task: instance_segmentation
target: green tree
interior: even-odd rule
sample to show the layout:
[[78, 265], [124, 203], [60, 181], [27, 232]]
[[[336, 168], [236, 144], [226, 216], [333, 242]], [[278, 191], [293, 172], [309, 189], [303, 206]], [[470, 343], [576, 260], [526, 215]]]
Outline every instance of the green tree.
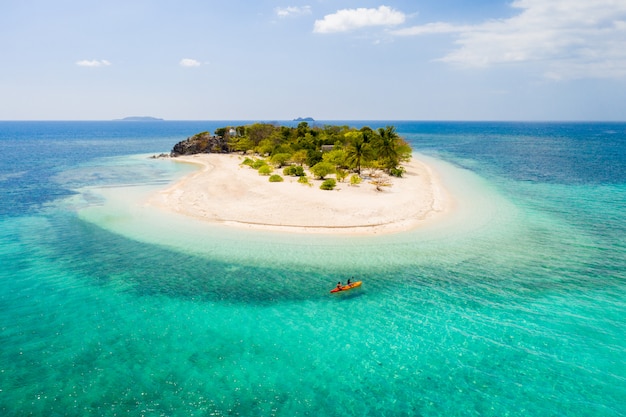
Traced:
[[235, 151], [242, 152], [246, 152], [253, 149], [254, 145], [253, 141], [246, 137], [230, 137], [229, 144], [230, 149]]
[[301, 149], [293, 153], [291, 157], [291, 161], [301, 166], [306, 162], [307, 158], [307, 150], [305, 149]]
[[311, 150], [311, 149], [307, 151], [307, 155], [306, 164], [310, 167], [315, 166], [318, 162], [322, 161], [322, 154], [320, 151], [316, 150]]
[[371, 147], [365, 140], [364, 134], [361, 132], [349, 132], [345, 134], [348, 141], [348, 145], [345, 152], [347, 156], [345, 160], [348, 167], [353, 168], [360, 176], [362, 164], [372, 158], [373, 154]]
[[286, 163], [291, 157], [292, 156], [288, 153], [279, 153], [272, 155], [270, 158], [271, 163], [275, 165], [275, 166], [279, 168], [283, 167]]
[[[273, 163], [280, 167], [286, 165], [285, 154], [290, 154], [289, 162], [303, 166], [313, 167], [322, 161], [330, 163], [339, 169], [349, 169], [360, 175], [365, 168], [381, 169], [392, 175], [403, 175], [399, 163], [410, 160], [412, 150], [409, 144], [400, 137], [393, 126], [388, 126], [374, 130], [367, 126], [357, 129], [346, 126], [319, 126], [311, 127], [305, 122], [301, 122], [297, 127], [281, 126], [265, 123], [257, 123], [243, 126], [219, 128], [215, 130], [217, 136], [221, 136], [225, 142], [217, 141], [206, 131], [185, 140], [186, 153], [215, 152], [242, 152], [247, 153], [253, 150], [263, 157], [270, 156]], [[321, 152], [322, 145], [332, 145], [333, 149], [328, 152]]]
[[375, 132], [370, 128], [371, 127], [365, 126], [358, 131], [363, 134], [363, 138], [365, 143], [371, 143], [376, 136], [376, 132]]
[[309, 127], [307, 122], [303, 121], [304, 122], [300, 122], [297, 127], [297, 136], [300, 137], [304, 137], [309, 131]]
[[313, 150], [317, 149], [317, 135], [314, 134], [310, 132], [305, 134], [305, 136], [301, 138], [299, 137], [297, 141], [301, 148], [307, 149], [309, 150]]
[[255, 151], [259, 154], [263, 156], [265, 155], [269, 155], [272, 151], [274, 147], [273, 142], [269, 139], [262, 139], [258, 144], [255, 149]]
[[273, 125], [264, 123], [257, 123], [247, 126], [246, 131], [246, 136], [250, 138], [254, 143], [257, 146], [262, 140], [267, 139], [277, 130], [277, 127]]
[[399, 164], [401, 155], [399, 151], [399, 147], [401, 143], [401, 139], [393, 126], [387, 126], [384, 128], [379, 128], [377, 137], [374, 141], [374, 147], [379, 164], [388, 172]]
[[345, 153], [343, 149], [336, 149], [336, 148], [323, 154], [322, 157], [323, 161], [328, 162], [332, 164], [337, 167], [343, 166], [345, 158]]
[[399, 156], [400, 161], [403, 162], [409, 162], [412, 156], [412, 149], [410, 145], [407, 141], [402, 138], [399, 138], [397, 142], [397, 152]]
[[219, 128], [214, 131], [215, 136], [226, 138], [227, 135], [230, 129], [228, 128], [230, 127], [221, 127], [223, 128]]
[[335, 168], [332, 164], [328, 162], [322, 161], [323, 162], [318, 162], [318, 163], [311, 167], [311, 171], [314, 175], [320, 179], [323, 179], [328, 175], [335, 172]]

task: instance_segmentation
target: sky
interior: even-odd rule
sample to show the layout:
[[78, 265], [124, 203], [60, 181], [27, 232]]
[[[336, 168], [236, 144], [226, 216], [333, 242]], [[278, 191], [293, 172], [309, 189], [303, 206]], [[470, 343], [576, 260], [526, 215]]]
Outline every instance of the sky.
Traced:
[[289, 120], [299, 117], [312, 117], [318, 120], [417, 120], [626, 121], [626, 0], [361, 0], [253, 0], [0, 0], [0, 120], [107, 120], [133, 116], [149, 116], [173, 120]]

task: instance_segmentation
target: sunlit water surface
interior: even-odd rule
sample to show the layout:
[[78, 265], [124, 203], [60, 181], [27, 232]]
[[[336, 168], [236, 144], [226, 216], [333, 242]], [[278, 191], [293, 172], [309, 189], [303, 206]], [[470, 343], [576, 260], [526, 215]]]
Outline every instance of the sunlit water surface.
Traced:
[[[195, 168], [146, 156], [167, 150], [176, 142], [197, 132], [239, 122], [174, 122], [130, 124], [107, 122], [1, 122], [0, 141], [7, 151], [0, 159], [0, 410], [6, 416], [98, 415], [383, 416], [617, 416], [626, 414], [626, 291], [626, 184], [626, 124], [485, 124], [397, 122], [398, 129], [433, 166], [456, 201], [455, 208], [447, 217], [410, 232], [368, 237], [283, 234], [210, 226], [143, 206], [143, 199]], [[331, 296], [328, 292], [337, 281], [352, 277], [364, 281], [359, 289]], [[391, 122], [345, 122], [352, 125], [383, 126]]]

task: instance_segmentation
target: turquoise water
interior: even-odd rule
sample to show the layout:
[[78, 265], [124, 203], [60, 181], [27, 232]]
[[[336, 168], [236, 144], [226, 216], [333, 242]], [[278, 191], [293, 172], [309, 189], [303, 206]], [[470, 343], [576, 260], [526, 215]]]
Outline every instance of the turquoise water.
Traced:
[[[386, 416], [626, 416], [626, 246], [624, 239], [626, 228], [626, 124], [480, 124], [397, 122], [398, 129], [433, 166], [458, 200], [457, 210], [444, 221], [410, 232], [384, 236], [340, 237], [289, 235], [206, 226], [146, 208], [135, 202], [188, 172], [192, 167], [146, 158], [146, 153], [166, 151], [180, 138], [227, 124], [218, 122], [167, 122], [163, 123], [0, 123], [1, 142], [7, 151], [0, 158], [0, 347], [0, 413], [9, 416], [95, 415]], [[327, 293], [337, 280], [352, 276], [364, 280], [362, 288], [334, 297]], [[34, 147], [42, 151], [27, 159]]]

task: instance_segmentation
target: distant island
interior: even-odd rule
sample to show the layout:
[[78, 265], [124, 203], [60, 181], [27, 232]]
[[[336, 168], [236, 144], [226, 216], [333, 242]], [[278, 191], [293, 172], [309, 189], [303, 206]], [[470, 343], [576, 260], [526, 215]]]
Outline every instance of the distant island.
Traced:
[[311, 122], [315, 121], [312, 117], [308, 117], [302, 118], [303, 117], [300, 117], [293, 119], [293, 121], [297, 121], [301, 122], [302, 121]]
[[158, 121], [162, 121], [165, 119], [146, 116], [132, 116], [130, 117], [126, 117], [122, 119], [116, 119], [113, 121], [128, 121], [139, 122]]

